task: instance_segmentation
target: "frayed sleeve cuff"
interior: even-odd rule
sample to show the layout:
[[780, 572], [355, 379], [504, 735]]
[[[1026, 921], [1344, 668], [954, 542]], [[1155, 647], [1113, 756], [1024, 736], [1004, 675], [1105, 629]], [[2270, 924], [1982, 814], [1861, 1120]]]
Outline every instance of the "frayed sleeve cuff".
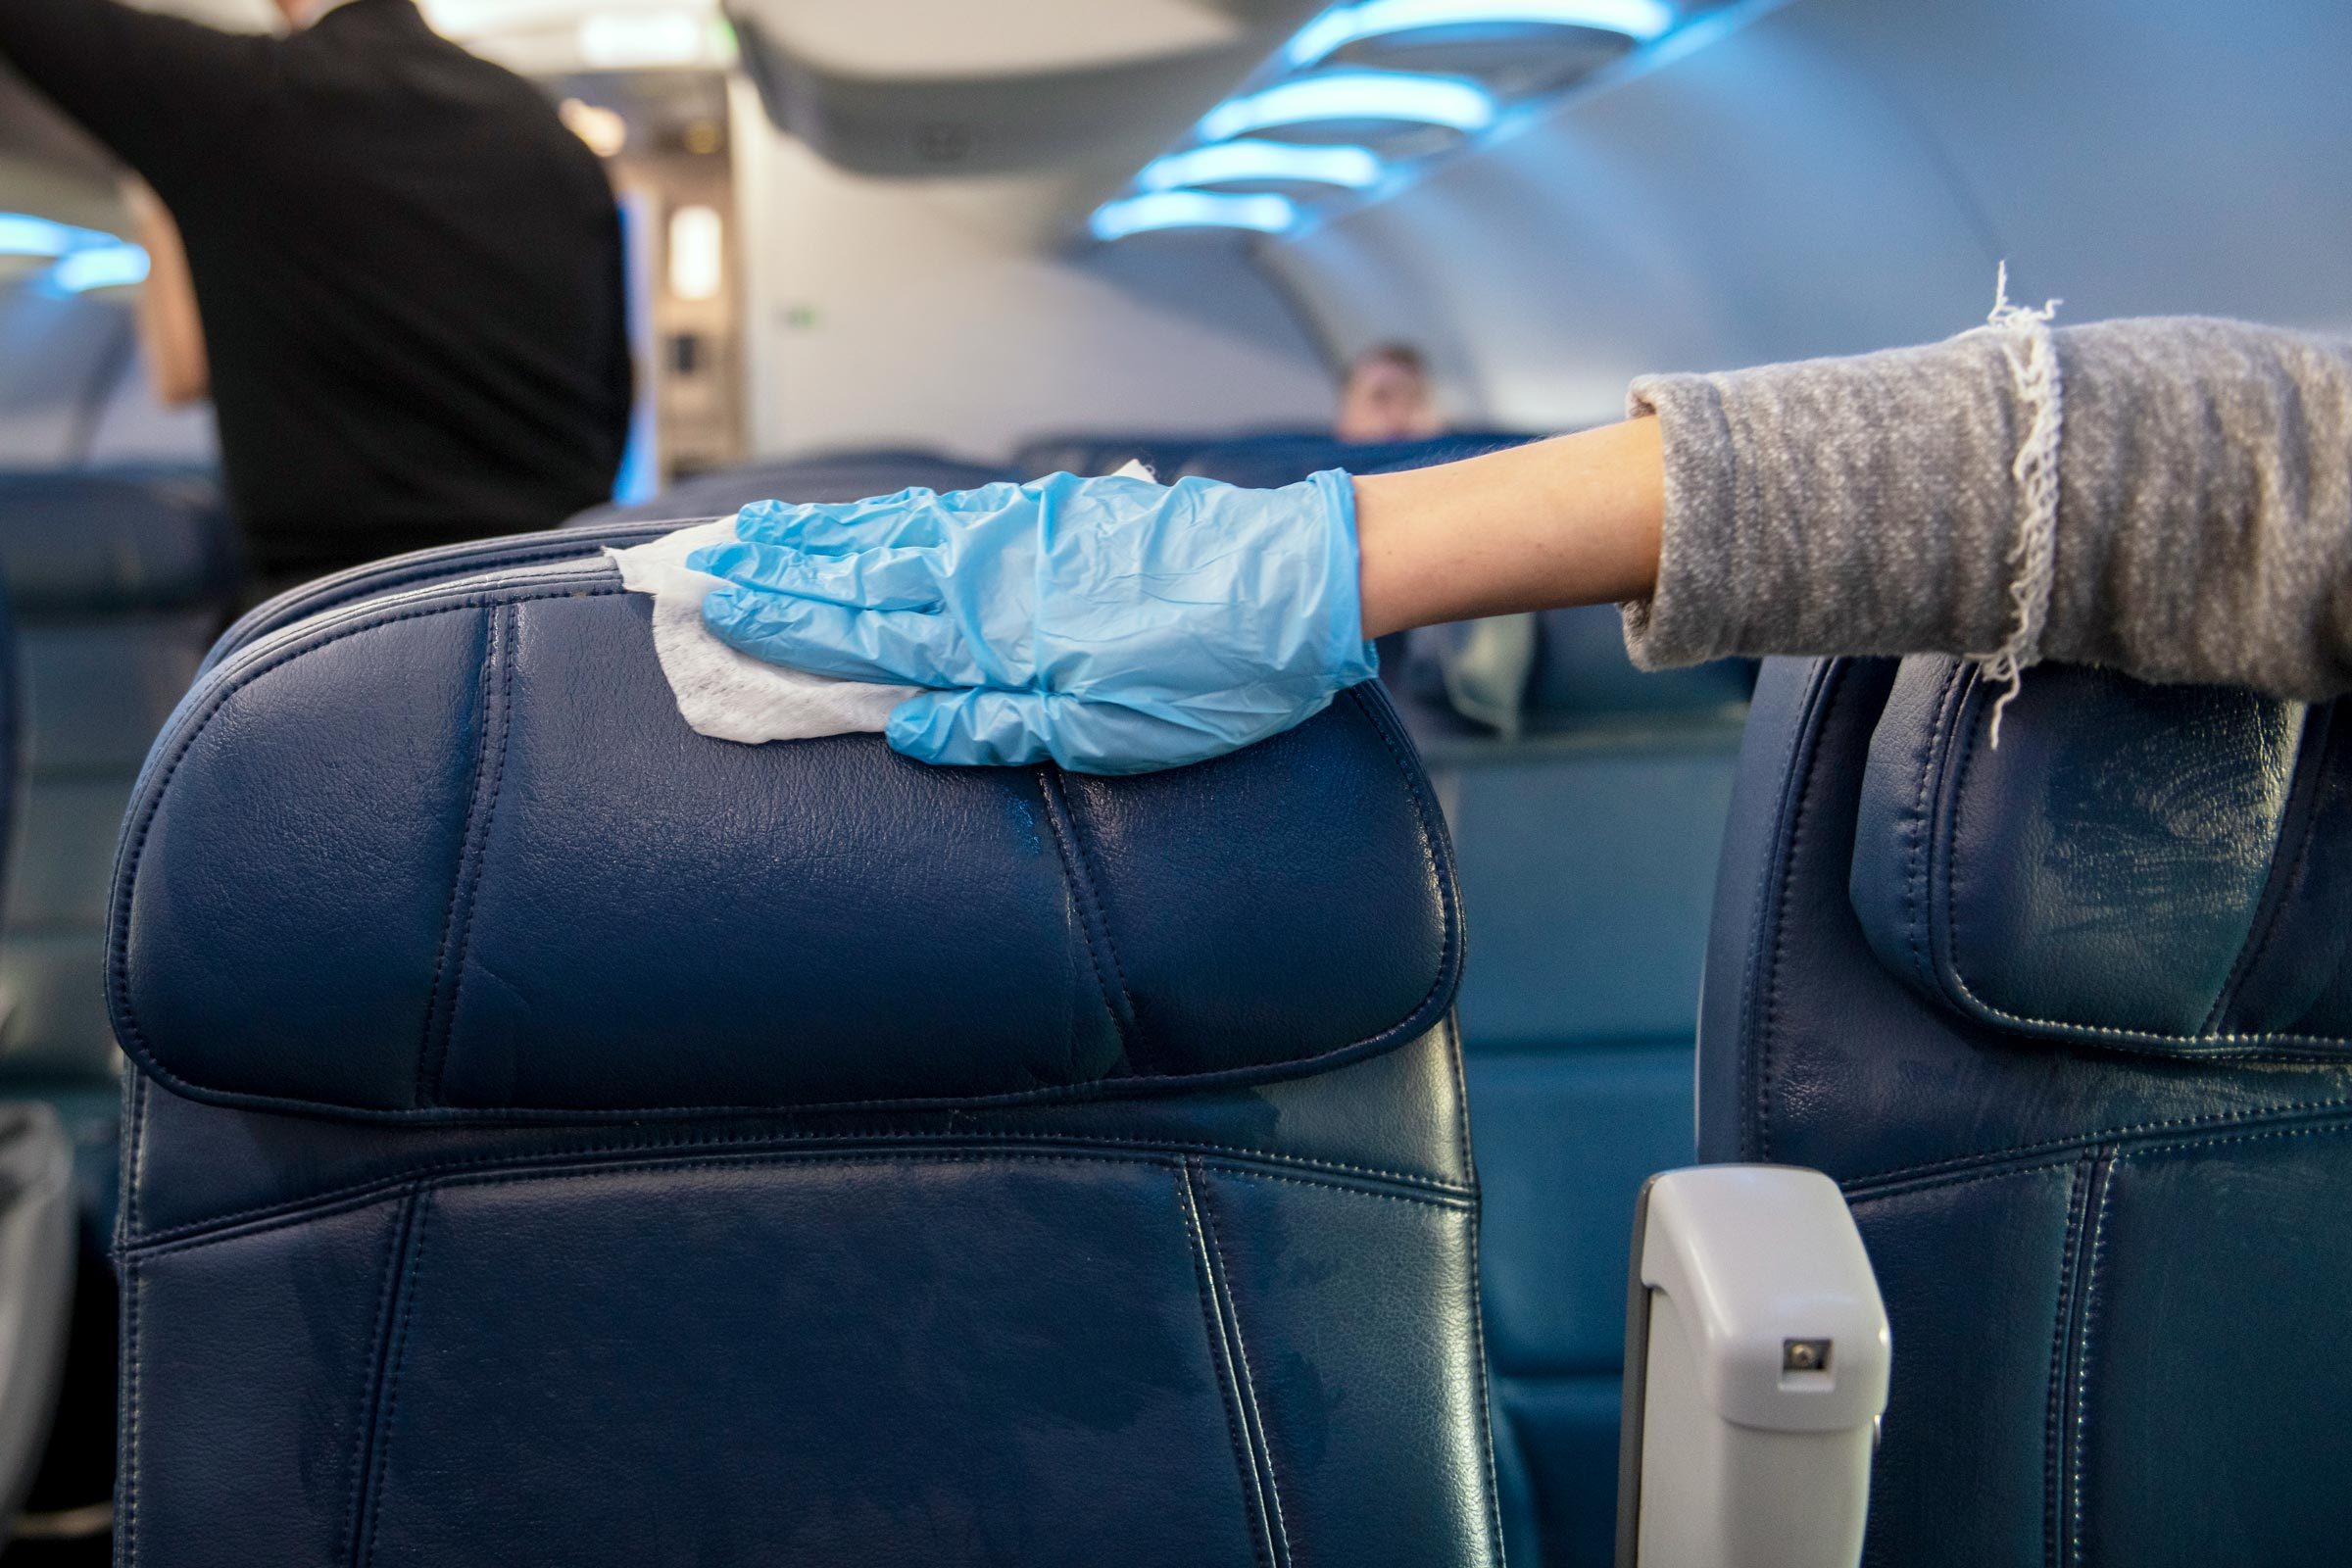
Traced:
[[1730, 653], [1729, 633], [1736, 620], [1725, 564], [1731, 558], [1738, 509], [1739, 464], [1722, 394], [1711, 376], [1680, 374], [1646, 376], [1634, 381], [1628, 396], [1629, 416], [1658, 417], [1663, 450], [1665, 509], [1657, 585], [1649, 598], [1621, 605], [1627, 646], [1635, 665], [1646, 670], [1700, 663]]

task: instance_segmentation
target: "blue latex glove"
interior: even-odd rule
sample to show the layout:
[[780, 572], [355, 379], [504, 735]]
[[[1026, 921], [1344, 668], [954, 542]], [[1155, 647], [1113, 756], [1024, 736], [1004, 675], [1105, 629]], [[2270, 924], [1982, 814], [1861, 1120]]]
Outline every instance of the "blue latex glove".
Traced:
[[1004, 765], [1053, 760], [1077, 772], [1137, 773], [1202, 760], [1282, 731], [1322, 710], [1338, 691], [1376, 672], [1375, 653], [1361, 637], [1353, 485], [1336, 469], [1271, 492], [1189, 477], [1168, 488], [1134, 477], [1080, 478], [1067, 474], [943, 495], [920, 489], [848, 505], [759, 504], [740, 513], [737, 543], [698, 550], [688, 565], [728, 580], [705, 598], [705, 621], [720, 639], [757, 658], [819, 674], [930, 688], [893, 710], [886, 738], [900, 752], [930, 763]]

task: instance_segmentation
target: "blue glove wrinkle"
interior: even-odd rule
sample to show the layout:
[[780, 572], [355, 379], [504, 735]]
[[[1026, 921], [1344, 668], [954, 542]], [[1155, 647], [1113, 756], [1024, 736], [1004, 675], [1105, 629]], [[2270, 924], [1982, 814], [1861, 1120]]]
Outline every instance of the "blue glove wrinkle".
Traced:
[[867, 611], [746, 587], [729, 581], [705, 596], [704, 623], [725, 643], [769, 662], [838, 678], [879, 683], [944, 687], [977, 684], [976, 671], [956, 645], [926, 634], [938, 613], [913, 611]]
[[688, 568], [726, 578], [740, 585], [855, 608], [937, 612], [940, 607], [933, 564], [927, 551], [893, 547], [834, 555], [808, 554], [789, 546], [761, 543], [738, 543], [705, 547], [686, 558]]
[[826, 674], [932, 687], [898, 707], [887, 725], [888, 742], [910, 758], [959, 765], [1014, 765], [1051, 759], [1076, 772], [1132, 773], [1199, 761], [1282, 731], [1323, 710], [1338, 691], [1375, 673], [1376, 657], [1362, 636], [1352, 482], [1337, 469], [1275, 491], [1245, 490], [1196, 477], [1168, 487], [1134, 478], [1080, 479], [1067, 474], [942, 496], [918, 490], [845, 506], [748, 507], [736, 524], [740, 544], [700, 551], [690, 564], [728, 580], [705, 600], [705, 619], [718, 637], [754, 656]]

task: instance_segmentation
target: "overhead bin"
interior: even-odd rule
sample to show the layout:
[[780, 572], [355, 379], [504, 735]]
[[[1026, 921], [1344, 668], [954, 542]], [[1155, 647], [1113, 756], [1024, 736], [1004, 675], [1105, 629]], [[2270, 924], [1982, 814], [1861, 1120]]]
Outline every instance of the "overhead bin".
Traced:
[[791, 0], [735, 0], [729, 9], [745, 64], [773, 122], [842, 169], [867, 174], [953, 177], [1054, 171], [1066, 176], [1077, 151], [1105, 183], [1123, 178], [1183, 132], [1199, 115], [1251, 73], [1317, 8], [1316, 0], [1251, 0], [1210, 8], [1162, 0], [1111, 7], [1076, 0], [1014, 8], [936, 4], [880, 42], [873, 28], [842, 24], [847, 6], [807, 6]]

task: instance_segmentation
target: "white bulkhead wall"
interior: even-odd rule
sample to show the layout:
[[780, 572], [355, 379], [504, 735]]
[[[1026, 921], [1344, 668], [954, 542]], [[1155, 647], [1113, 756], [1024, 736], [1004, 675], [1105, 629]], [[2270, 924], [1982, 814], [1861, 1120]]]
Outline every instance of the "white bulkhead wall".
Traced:
[[752, 444], [764, 456], [868, 445], [921, 445], [981, 458], [1002, 458], [1022, 438], [1048, 430], [1226, 428], [1328, 419], [1335, 397], [1323, 357], [1291, 305], [1230, 237], [1168, 245], [1074, 248], [1040, 242], [1028, 212], [1050, 207], [1022, 182], [947, 184], [862, 177], [831, 167], [768, 124], [747, 84], [733, 114], [745, 230], [738, 238], [745, 267]]

